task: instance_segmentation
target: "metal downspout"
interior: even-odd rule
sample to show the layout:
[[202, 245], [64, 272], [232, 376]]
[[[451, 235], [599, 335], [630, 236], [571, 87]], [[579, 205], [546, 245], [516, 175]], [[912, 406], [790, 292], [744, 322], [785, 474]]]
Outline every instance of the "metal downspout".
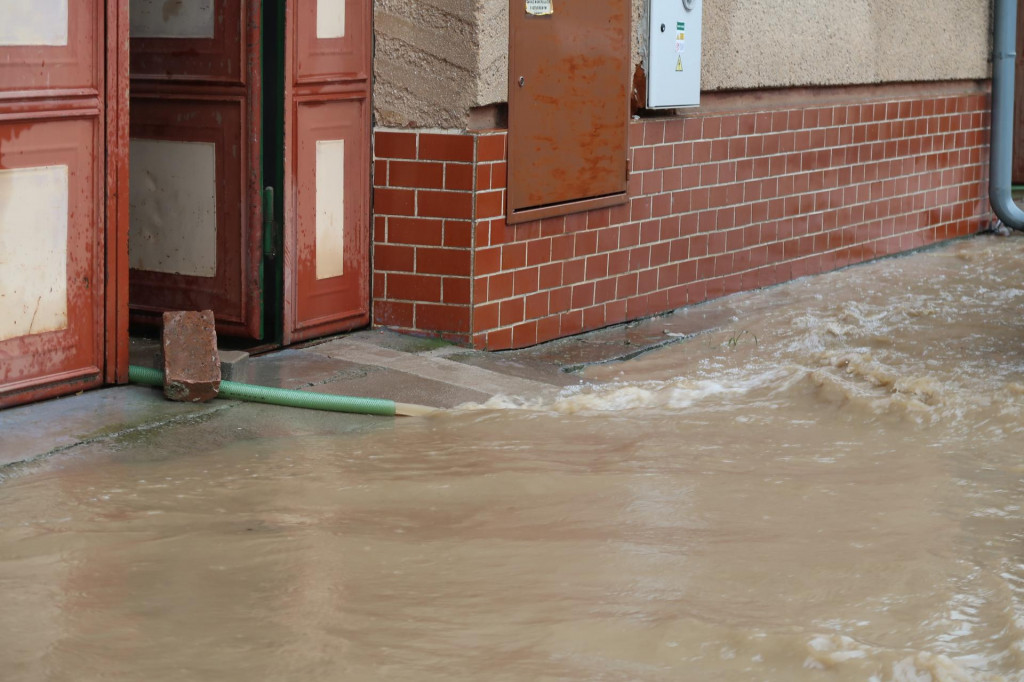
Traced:
[[994, 212], [1005, 225], [1017, 230], [1024, 230], [1024, 211], [1013, 201], [1011, 192], [1013, 147], [1013, 131], [1016, 42], [1018, 0], [995, 0], [994, 25], [990, 169], [990, 186], [989, 197]]

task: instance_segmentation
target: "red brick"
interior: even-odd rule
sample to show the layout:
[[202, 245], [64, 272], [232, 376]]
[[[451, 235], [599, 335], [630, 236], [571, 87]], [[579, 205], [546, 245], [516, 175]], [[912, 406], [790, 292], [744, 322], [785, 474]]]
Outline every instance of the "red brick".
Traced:
[[595, 283], [595, 302], [603, 304], [614, 299], [616, 292], [616, 281], [612, 278], [608, 278], [599, 281]]
[[514, 295], [521, 295], [535, 292], [538, 290], [539, 272], [538, 268], [534, 267], [518, 270], [513, 273], [513, 291]]
[[514, 276], [512, 272], [503, 272], [493, 275], [488, 278], [488, 300], [495, 301], [513, 297], [513, 290]]
[[[442, 244], [447, 247], [467, 249], [471, 247], [473, 243], [473, 223], [469, 221], [446, 220], [444, 223]], [[488, 230], [487, 226], [481, 224], [480, 229], [485, 232]], [[482, 245], [487, 246], [486, 241]]]
[[494, 246], [482, 249], [478, 248], [475, 252], [474, 259], [475, 272], [476, 276], [486, 275], [497, 272], [501, 269], [501, 247]]
[[373, 164], [373, 172], [372, 181], [374, 186], [388, 186], [388, 160], [375, 160]]
[[439, 220], [401, 217], [390, 217], [388, 221], [388, 242], [395, 244], [430, 245], [440, 245], [442, 241], [442, 230], [443, 222]]
[[500, 161], [505, 160], [505, 147], [506, 135], [505, 134], [493, 135], [479, 136], [477, 144], [477, 162]]
[[549, 296], [547, 292], [536, 293], [526, 296], [525, 301], [525, 318], [535, 320], [547, 316], [549, 311], [548, 305], [549, 301]]
[[415, 192], [411, 190], [383, 188], [377, 187], [374, 192], [374, 203], [373, 210], [377, 214], [408, 216], [415, 215]]
[[417, 303], [415, 307], [416, 326], [419, 330], [441, 332], [469, 332], [469, 307], [463, 306], [442, 305], [422, 303]]
[[496, 163], [491, 165], [491, 179], [490, 186], [493, 188], [506, 188], [507, 182], [507, 163]]
[[586, 282], [572, 287], [572, 309], [581, 309], [593, 305], [594, 301], [595, 285], [591, 282]]
[[709, 116], [703, 119], [702, 130], [702, 138], [707, 140], [721, 136], [721, 118], [716, 116]]
[[541, 343], [555, 339], [560, 336], [560, 321], [558, 316], [549, 316], [538, 321], [537, 334], [537, 342]]
[[572, 288], [568, 286], [563, 286], [549, 292], [549, 299], [548, 308], [550, 313], [560, 313], [570, 310], [572, 306]]
[[607, 276], [608, 272], [608, 254], [599, 254], [586, 258], [586, 265], [585, 276], [587, 280], [601, 278]]
[[401, 300], [441, 302], [441, 278], [414, 274], [389, 273], [387, 277], [387, 299]]
[[414, 316], [414, 305], [410, 303], [390, 301], [378, 301], [374, 301], [373, 311], [375, 324], [386, 326], [390, 326], [404, 328], [412, 328]]
[[528, 242], [527, 247], [527, 256], [526, 263], [531, 266], [546, 263], [551, 261], [552, 245], [553, 239], [539, 239]]
[[415, 256], [415, 249], [410, 246], [406, 246], [386, 244], [375, 244], [373, 250], [373, 266], [375, 270], [412, 272], [414, 268]]
[[665, 129], [665, 123], [662, 121], [645, 121], [644, 128], [643, 145], [648, 146], [658, 145], [664, 143]]
[[585, 329], [590, 330], [601, 328], [605, 325], [605, 310], [604, 305], [589, 307], [583, 311], [583, 324]]
[[442, 298], [443, 302], [450, 304], [471, 304], [470, 285], [472, 279], [461, 277], [445, 277], [443, 280], [443, 294]]
[[486, 190], [491, 189], [491, 170], [489, 165], [476, 165], [476, 187], [477, 191]]
[[630, 147], [642, 146], [645, 133], [646, 121], [635, 120], [629, 125], [628, 136], [628, 143]]
[[583, 313], [580, 309], [576, 311], [569, 311], [560, 315], [560, 325], [562, 336], [577, 334], [583, 331]]
[[503, 326], [510, 326], [524, 321], [525, 304], [523, 298], [514, 298], [505, 300], [500, 303], [499, 318], [499, 323]]
[[526, 266], [526, 244], [521, 242], [506, 244], [501, 247], [501, 270], [512, 270]]
[[425, 188], [441, 188], [444, 183], [444, 167], [443, 163], [410, 161], [390, 161], [389, 166], [389, 180], [388, 185], [392, 187]]
[[512, 346], [515, 348], [521, 348], [533, 345], [537, 343], [537, 327], [538, 325], [536, 321], [531, 321], [517, 325], [512, 328]]
[[470, 253], [462, 249], [455, 249], [424, 247], [418, 247], [416, 254], [416, 266], [419, 273], [465, 276], [469, 276], [471, 272]]
[[585, 273], [585, 261], [581, 258], [578, 258], [563, 262], [563, 283], [568, 284], [574, 284], [583, 281]]
[[504, 215], [504, 191], [498, 190], [494, 191], [479, 192], [476, 196], [477, 205], [476, 210], [478, 219], [485, 219], [494, 217]]
[[415, 159], [417, 155], [417, 133], [399, 132], [379, 131], [374, 134], [374, 157], [381, 158]]
[[444, 163], [444, 188], [449, 190], [464, 191], [468, 191], [473, 189], [474, 175], [474, 166], [470, 164], [450, 163]]
[[473, 135], [421, 133], [419, 144], [419, 159], [424, 160], [453, 161], [471, 163], [473, 159], [474, 139]]
[[488, 303], [488, 304], [477, 306], [474, 311], [473, 322], [474, 332], [478, 333], [490, 330], [496, 328], [499, 323], [499, 303]]
[[562, 262], [554, 262], [543, 265], [539, 268], [539, 274], [538, 285], [540, 289], [549, 289], [560, 285], [562, 281]]
[[420, 190], [418, 194], [418, 207], [417, 214], [421, 217], [437, 217], [463, 219], [472, 219], [472, 203], [473, 195], [470, 193], [443, 191]]

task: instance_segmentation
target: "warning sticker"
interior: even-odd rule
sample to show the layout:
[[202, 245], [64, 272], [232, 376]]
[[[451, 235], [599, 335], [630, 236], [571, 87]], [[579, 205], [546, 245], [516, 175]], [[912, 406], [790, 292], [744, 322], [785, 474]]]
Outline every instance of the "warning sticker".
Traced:
[[531, 15], [538, 16], [549, 15], [553, 14], [553, 0], [526, 0], [526, 12]]

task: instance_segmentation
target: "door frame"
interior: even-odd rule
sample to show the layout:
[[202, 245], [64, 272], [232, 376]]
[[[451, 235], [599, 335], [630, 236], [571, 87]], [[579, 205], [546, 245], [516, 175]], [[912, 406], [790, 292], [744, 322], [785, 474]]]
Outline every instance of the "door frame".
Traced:
[[129, 266], [128, 247], [129, 225], [129, 114], [129, 0], [107, 0], [106, 33], [106, 176], [106, 278], [105, 339], [106, 353], [105, 382], [112, 384], [128, 383], [129, 359]]
[[[296, 318], [294, 281], [289, 278], [285, 261], [296, 254], [294, 200], [285, 188], [295, 177], [289, 160], [294, 154], [293, 110], [290, 97], [295, 94], [291, 81], [295, 56], [289, 48], [286, 32], [293, 31], [295, 0], [287, 0], [277, 13], [282, 20], [273, 31], [266, 24], [269, 3], [264, 3], [260, 54], [263, 58], [262, 75], [267, 76], [267, 61], [280, 60], [273, 78], [281, 80], [274, 86], [260, 89], [260, 96], [252, 101], [249, 111], [257, 120], [261, 140], [261, 162], [249, 166], [262, 175], [255, 187], [274, 186], [274, 231], [264, 242], [263, 254], [276, 252], [275, 256], [262, 258], [259, 270], [263, 302], [278, 309], [262, 311], [264, 347], [291, 344], [306, 339], [364, 325], [370, 321], [369, 282], [372, 274], [369, 253], [372, 231], [371, 187], [372, 89], [370, 78], [373, 63], [372, 48], [366, 47], [365, 66], [336, 89], [325, 83], [310, 83], [311, 91], [332, 100], [362, 99], [364, 138], [359, 149], [360, 186], [365, 224], [360, 238], [365, 240], [364, 297], [365, 310], [343, 320], [304, 327]], [[129, 112], [130, 90], [129, 55], [129, 0], [106, 0], [106, 82], [108, 107], [106, 113], [106, 260], [105, 381], [110, 384], [128, 383], [129, 353]], [[362, 20], [358, 23], [368, 45], [372, 45], [372, 1], [352, 0], [361, 5]], [[282, 100], [275, 105], [279, 122], [269, 122], [266, 94], [276, 95]], [[264, 204], [261, 194], [252, 197], [254, 210], [262, 211]], [[280, 150], [267, 154], [267, 143], [280, 145]], [[277, 172], [267, 172], [276, 165]]]

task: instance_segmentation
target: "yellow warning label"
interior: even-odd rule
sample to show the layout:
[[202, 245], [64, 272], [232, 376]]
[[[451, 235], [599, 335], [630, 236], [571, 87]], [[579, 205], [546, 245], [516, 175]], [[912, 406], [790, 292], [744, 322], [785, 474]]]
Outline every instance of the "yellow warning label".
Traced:
[[679, 72], [683, 71], [683, 66], [681, 57], [680, 55], [677, 59], [676, 71]]

